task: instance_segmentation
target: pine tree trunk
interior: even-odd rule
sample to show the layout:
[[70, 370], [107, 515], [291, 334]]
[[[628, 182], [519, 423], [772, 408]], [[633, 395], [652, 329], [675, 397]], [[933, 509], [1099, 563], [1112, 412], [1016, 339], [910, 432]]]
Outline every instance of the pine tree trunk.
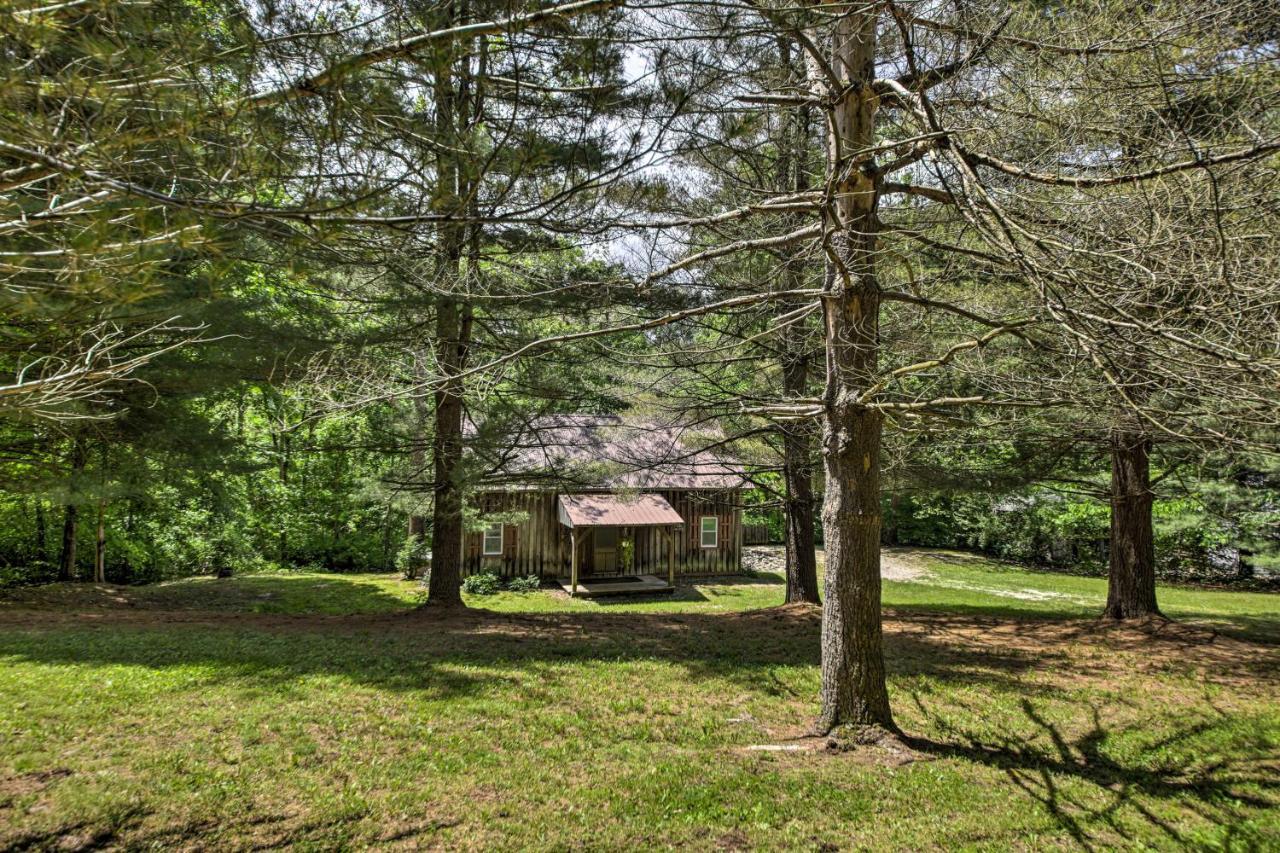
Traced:
[[[282, 428], [279, 438], [278, 446], [279, 450], [278, 473], [278, 479], [286, 494], [289, 488], [290, 444], [290, 438], [284, 430], [282, 422]], [[288, 565], [289, 547], [288, 532], [283, 519], [281, 519], [278, 534], [278, 560], [281, 565]]]
[[78, 528], [78, 505], [74, 502], [74, 492], [80, 488], [80, 477], [86, 465], [86, 452], [83, 439], [77, 435], [72, 441], [70, 464], [70, 480], [69, 489], [73, 494], [73, 498], [64, 506], [64, 522], [59, 567], [58, 580], [66, 582], [74, 579], [76, 566], [76, 540]]
[[99, 499], [97, 507], [97, 519], [95, 548], [94, 583], [105, 583], [105, 509], [106, 501]]
[[1116, 429], [1109, 438], [1112, 473], [1108, 595], [1104, 616], [1113, 619], [1133, 619], [1160, 615], [1156, 599], [1152, 510], [1153, 498], [1150, 481], [1149, 460], [1151, 445], [1149, 437], [1140, 431]]
[[[434, 398], [432, 556], [432, 568], [428, 584], [428, 606], [464, 607], [461, 595], [463, 551], [463, 380], [457, 377], [465, 367], [470, 344], [473, 310], [468, 303], [445, 295], [438, 300], [434, 346], [440, 374]], [[434, 85], [436, 130], [440, 140], [451, 143], [439, 151], [433, 206], [438, 210], [465, 214], [470, 191], [466, 174], [475, 166], [457, 153], [464, 149], [463, 134], [469, 123], [470, 61], [454, 42], [437, 51]], [[462, 261], [467, 239], [467, 228], [458, 222], [443, 222], [437, 227], [436, 260], [437, 286], [446, 291], [457, 289], [462, 274]], [[466, 10], [460, 4], [446, 9], [454, 24], [465, 18]]]
[[40, 498], [35, 498], [35, 557], [41, 565], [47, 564], [49, 558], [47, 524], [44, 508], [44, 500]]
[[[462, 385], [460, 380], [445, 378], [435, 394], [435, 417], [433, 442], [434, 500], [433, 513], [432, 568], [428, 584], [428, 604], [434, 606], [463, 606], [461, 595], [463, 526], [462, 452], [463, 448], [462, 416], [463, 412]], [[441, 352], [446, 354], [442, 365], [444, 376], [453, 377], [463, 367], [470, 328], [469, 310], [461, 309], [455, 300], [441, 300], [438, 310], [436, 335]]]
[[[431, 415], [428, 405], [423, 397], [415, 397], [413, 404], [417, 429], [414, 445], [410, 452], [409, 463], [411, 470], [410, 476], [416, 480], [422, 477], [426, 467], [426, 453], [424, 449], [424, 440]], [[408, 517], [407, 534], [414, 543], [414, 552], [420, 552], [418, 546], [427, 536], [427, 519], [422, 515], [414, 513]], [[406, 578], [417, 579], [420, 575], [420, 567], [416, 560], [411, 557], [406, 569]], [[425, 371], [423, 371], [422, 381], [427, 379]]]
[[[421, 542], [425, 537], [426, 529], [426, 518], [419, 515], [410, 515], [408, 522], [408, 537], [415, 542], [414, 554], [418, 552], [416, 544]], [[420, 578], [420, 567], [416, 559], [412, 555], [405, 569], [406, 578], [411, 580]]]
[[78, 512], [78, 507], [73, 504], [67, 504], [64, 509], [64, 519], [58, 578], [59, 581], [68, 582], [74, 579], [76, 558], [76, 543]]
[[[817, 579], [814, 524], [815, 520], [815, 501], [812, 484], [813, 468], [813, 455], [812, 426], [807, 422], [787, 424], [783, 432], [783, 472], [785, 488], [786, 554], [786, 602], [820, 603]], [[784, 386], [788, 384], [785, 378], [787, 372], [784, 367]]]
[[874, 266], [877, 247], [876, 189], [873, 180], [850, 157], [875, 145], [875, 97], [870, 88], [874, 79], [876, 14], [869, 11], [848, 11], [834, 29], [832, 55], [834, 71], [850, 83], [833, 111], [834, 126], [828, 140], [827, 177], [838, 193], [833, 203], [839, 216], [827, 224], [833, 230], [828, 287], [824, 308], [827, 371], [824, 398], [823, 456], [826, 484], [823, 514], [825, 546], [820, 729], [828, 732], [842, 727], [895, 730], [887, 693], [881, 621], [880, 532], [880, 457], [882, 414], [859, 401], [859, 392], [874, 384], [878, 366], [880, 291]]
[[[813, 490], [814, 426], [810, 421], [786, 424], [782, 429], [785, 527], [786, 581], [785, 602], [820, 602], [815, 553], [815, 500]], [[788, 109], [782, 118], [777, 166], [777, 187], [783, 193], [800, 192], [809, 187], [805, 162], [811, 145], [808, 106]], [[801, 319], [784, 326], [780, 339], [783, 397], [787, 400], [809, 397], [812, 356], [809, 331]], [[778, 40], [779, 60], [797, 86], [804, 84], [804, 65], [793, 57], [790, 35]], [[805, 288], [805, 260], [793, 253], [784, 259], [783, 275], [787, 289]], [[783, 303], [787, 310], [804, 309], [804, 304]], [[803, 224], [796, 220], [794, 228]]]

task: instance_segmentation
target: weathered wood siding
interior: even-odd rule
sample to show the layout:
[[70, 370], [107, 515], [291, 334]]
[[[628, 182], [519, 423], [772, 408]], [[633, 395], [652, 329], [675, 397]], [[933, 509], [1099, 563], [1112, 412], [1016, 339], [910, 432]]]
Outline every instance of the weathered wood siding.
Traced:
[[472, 503], [483, 513], [522, 513], [525, 519], [518, 523], [504, 525], [502, 556], [483, 555], [483, 532], [467, 532], [463, 538], [464, 576], [481, 571], [490, 571], [510, 577], [547, 573], [544, 567], [549, 555], [554, 555], [558, 547], [559, 524], [556, 515], [555, 495], [546, 493], [523, 492], [519, 493], [487, 493], [476, 496]]
[[[635, 541], [635, 558], [631, 572], [666, 575], [669, 551], [667, 535], [677, 536], [677, 573], [690, 575], [740, 572], [742, 543], [740, 492], [674, 491], [658, 491], [684, 519], [684, 526], [678, 529], [641, 527], [622, 531]], [[568, 575], [570, 568], [570, 531], [558, 522], [556, 493], [522, 493], [487, 493], [476, 496], [472, 503], [483, 513], [522, 513], [523, 521], [504, 525], [503, 555], [483, 555], [483, 532], [475, 531], [464, 534], [464, 575], [486, 570], [510, 577], [533, 574]], [[579, 570], [584, 575], [594, 572], [591, 529], [578, 530]], [[701, 517], [716, 516], [719, 526], [718, 546], [705, 549], [701, 547]]]

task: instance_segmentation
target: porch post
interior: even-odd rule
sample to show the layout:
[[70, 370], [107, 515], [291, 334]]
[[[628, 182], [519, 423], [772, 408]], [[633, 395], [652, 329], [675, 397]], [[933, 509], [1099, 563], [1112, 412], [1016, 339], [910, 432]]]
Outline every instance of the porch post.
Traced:
[[742, 569], [742, 563], [744, 542], [742, 520], [742, 509], [740, 504], [735, 507], [732, 516], [735, 532], [735, 572], [741, 573]]
[[678, 537], [675, 534], [674, 529], [667, 531], [669, 558], [668, 584], [674, 588], [676, 556], [676, 542]]
[[578, 581], [578, 559], [576, 543], [576, 530], [570, 527], [571, 573], [571, 596], [576, 596]]

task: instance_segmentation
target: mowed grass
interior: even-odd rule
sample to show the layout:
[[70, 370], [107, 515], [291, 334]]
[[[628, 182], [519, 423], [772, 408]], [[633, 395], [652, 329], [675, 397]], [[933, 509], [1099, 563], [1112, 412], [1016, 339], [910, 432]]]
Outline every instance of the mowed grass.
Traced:
[[777, 577], [699, 582], [668, 598], [614, 603], [571, 601], [552, 591], [469, 599], [478, 611], [455, 617], [414, 610], [421, 589], [392, 576], [266, 575], [223, 580], [197, 579], [142, 588], [51, 587], [0, 596], [0, 848], [176, 847], [222, 849], [291, 845], [310, 850], [383, 846], [459, 848], [966, 848], [1119, 847], [1261, 849], [1280, 847], [1280, 652], [1276, 595], [1162, 589], [1163, 606], [1183, 624], [1150, 632], [1093, 623], [1106, 589], [1099, 581], [1020, 570], [955, 553], [909, 552], [921, 576], [886, 583], [886, 645], [892, 698], [906, 744], [835, 753], [804, 734], [817, 708], [819, 619], [809, 607], [776, 608], [783, 590]]
[[[900, 548], [888, 552], [922, 569], [925, 575], [913, 582], [885, 582], [884, 595], [885, 605], [957, 613], [1005, 614], [1013, 617], [1032, 616], [1071, 618], [1092, 618], [1102, 611], [1108, 593], [1105, 578], [1068, 575], [1028, 569], [965, 552]], [[1158, 601], [1163, 612], [1172, 619], [1225, 632], [1232, 636], [1280, 644], [1280, 594], [1215, 590], [1163, 585], [1158, 586]]]

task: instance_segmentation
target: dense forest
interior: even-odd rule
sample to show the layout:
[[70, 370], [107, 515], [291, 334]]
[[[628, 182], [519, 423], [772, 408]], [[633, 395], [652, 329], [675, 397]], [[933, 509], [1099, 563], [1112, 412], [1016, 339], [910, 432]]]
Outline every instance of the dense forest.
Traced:
[[889, 722], [878, 638], [880, 543], [954, 546], [1111, 577], [1110, 616], [1156, 614], [1155, 575], [1257, 581], [1280, 569], [1280, 250], [1280, 69], [1275, 8], [1264, 2], [1154, 4], [1136, 19], [1123, 3], [654, 4], [588, 0], [548, 6], [468, 0], [337, 3], [170, 0], [123, 4], [92, 0], [7, 11], [0, 26], [4, 74], [0, 126], [0, 435], [0, 583], [129, 582], [266, 569], [409, 570], [430, 551], [429, 604], [459, 604], [461, 533], [484, 524], [468, 497], [496, 476], [511, 432], [543, 414], [640, 412], [696, 425], [751, 469], [748, 517], [786, 543], [794, 596], [818, 600], [813, 543], [825, 548], [823, 721]]

